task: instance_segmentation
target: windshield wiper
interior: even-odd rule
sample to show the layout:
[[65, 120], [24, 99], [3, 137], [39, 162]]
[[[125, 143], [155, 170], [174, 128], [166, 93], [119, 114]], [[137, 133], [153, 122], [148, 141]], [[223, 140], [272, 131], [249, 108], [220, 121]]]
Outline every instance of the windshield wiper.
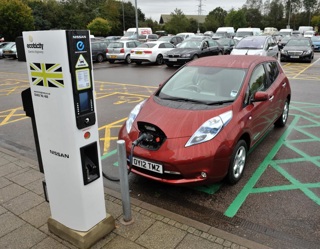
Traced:
[[226, 103], [230, 103], [234, 102], [233, 98], [232, 100], [227, 100], [217, 101], [209, 102], [205, 102], [206, 105], [221, 105]]

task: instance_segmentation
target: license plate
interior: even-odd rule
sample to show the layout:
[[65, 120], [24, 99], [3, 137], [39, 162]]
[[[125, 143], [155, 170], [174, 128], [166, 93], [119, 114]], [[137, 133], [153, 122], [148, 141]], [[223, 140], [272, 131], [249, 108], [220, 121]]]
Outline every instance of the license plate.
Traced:
[[137, 167], [144, 169], [161, 174], [163, 174], [163, 169], [162, 165], [148, 161], [144, 160], [134, 157], [133, 156], [132, 164]]
[[118, 57], [115, 55], [110, 55], [111, 60], [112, 59], [116, 59]]
[[299, 58], [299, 56], [290, 56], [290, 58]]
[[135, 54], [142, 54], [142, 51], [136, 51]]
[[177, 61], [177, 59], [175, 58], [169, 58], [169, 61]]

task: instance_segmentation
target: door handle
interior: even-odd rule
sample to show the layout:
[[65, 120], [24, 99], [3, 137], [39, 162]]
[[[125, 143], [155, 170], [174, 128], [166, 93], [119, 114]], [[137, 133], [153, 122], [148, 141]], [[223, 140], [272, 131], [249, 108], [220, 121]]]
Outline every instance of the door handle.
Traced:
[[269, 101], [273, 101], [274, 97], [274, 95], [269, 97]]

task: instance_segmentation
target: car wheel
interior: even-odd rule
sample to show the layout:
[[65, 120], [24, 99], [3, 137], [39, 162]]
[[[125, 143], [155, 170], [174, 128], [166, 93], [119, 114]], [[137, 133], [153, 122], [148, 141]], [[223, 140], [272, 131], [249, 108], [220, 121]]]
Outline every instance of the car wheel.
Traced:
[[132, 63], [131, 62], [130, 54], [128, 54], [125, 59], [125, 62], [128, 64]]
[[227, 176], [227, 180], [229, 184], [233, 185], [237, 183], [241, 178], [242, 177], [245, 166], [247, 154], [247, 145], [245, 141], [243, 140], [239, 140], [234, 149], [232, 154], [228, 172]]
[[156, 59], [156, 64], [159, 65], [163, 64], [163, 56], [160, 54], [159, 54]]
[[109, 60], [108, 59], [109, 63], [114, 64], [115, 60]]
[[96, 58], [97, 62], [101, 63], [102, 61], [103, 63], [104, 57], [103, 59], [103, 55], [100, 54], [96, 56], [98, 57]]
[[287, 121], [289, 112], [289, 102], [287, 99], [284, 105], [283, 111], [281, 115], [276, 121], [274, 124], [276, 127], [284, 127]]

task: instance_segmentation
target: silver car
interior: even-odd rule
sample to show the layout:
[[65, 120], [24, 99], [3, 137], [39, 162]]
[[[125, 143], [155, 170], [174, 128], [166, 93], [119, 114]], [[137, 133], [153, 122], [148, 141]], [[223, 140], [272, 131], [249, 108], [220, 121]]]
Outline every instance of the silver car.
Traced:
[[130, 53], [132, 49], [136, 47], [141, 44], [139, 41], [133, 40], [120, 40], [112, 42], [107, 46], [106, 53], [107, 61], [109, 61], [109, 63], [113, 63], [117, 60], [121, 60], [126, 62], [127, 64], [131, 63]]
[[232, 55], [254, 55], [269, 56], [273, 57], [277, 59], [279, 54], [279, 49], [277, 44], [275, 40], [272, 36], [250, 36], [242, 39], [231, 52]]

